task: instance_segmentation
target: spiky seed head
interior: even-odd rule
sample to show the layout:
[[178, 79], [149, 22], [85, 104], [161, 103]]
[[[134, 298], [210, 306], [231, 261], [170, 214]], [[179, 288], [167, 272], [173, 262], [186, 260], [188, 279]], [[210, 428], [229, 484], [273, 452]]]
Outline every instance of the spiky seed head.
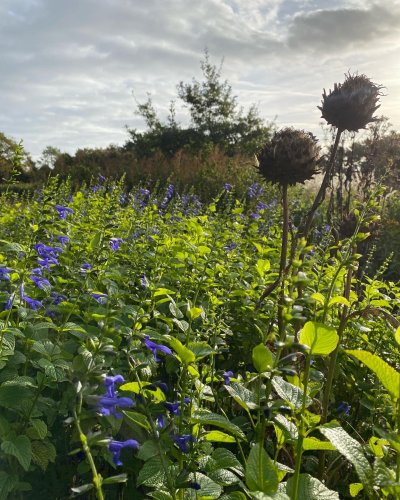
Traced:
[[311, 178], [318, 172], [317, 167], [320, 152], [320, 148], [314, 135], [305, 131], [288, 127], [275, 132], [271, 139], [267, 142], [263, 148], [257, 156], [259, 173], [269, 182], [276, 183], [283, 185], [293, 185], [297, 183], [303, 183]]
[[377, 120], [373, 116], [374, 112], [380, 107], [379, 99], [382, 94], [383, 87], [372, 82], [367, 76], [347, 73], [343, 84], [334, 84], [334, 89], [327, 94], [324, 88], [322, 105], [317, 107], [322, 111], [322, 117], [331, 125], [341, 130], [356, 131], [365, 128], [367, 124]]

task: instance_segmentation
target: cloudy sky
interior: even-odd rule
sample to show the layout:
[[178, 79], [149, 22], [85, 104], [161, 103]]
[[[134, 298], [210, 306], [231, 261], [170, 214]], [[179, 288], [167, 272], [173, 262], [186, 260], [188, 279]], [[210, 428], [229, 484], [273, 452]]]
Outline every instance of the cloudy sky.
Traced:
[[[144, 102], [149, 92], [161, 117], [166, 116], [170, 100], [176, 97], [176, 83], [201, 77], [200, 63], [205, 47], [209, 50], [211, 61], [218, 65], [224, 57], [222, 74], [231, 84], [239, 103], [246, 108], [255, 102], [266, 121], [275, 119], [278, 126], [291, 125], [321, 134], [319, 104], [323, 88], [332, 88], [334, 82], [342, 82], [347, 71], [363, 73], [387, 89], [379, 113], [388, 116], [395, 129], [400, 130], [400, 0], [74, 0], [0, 0], [0, 131], [17, 140], [22, 139], [27, 150], [36, 158], [47, 145], [57, 146], [64, 151], [73, 152], [79, 147], [103, 147], [112, 143], [123, 144], [127, 137], [125, 126], [143, 129], [143, 120], [135, 114], [135, 101]], [[185, 113], [178, 106], [178, 117], [185, 124]]]

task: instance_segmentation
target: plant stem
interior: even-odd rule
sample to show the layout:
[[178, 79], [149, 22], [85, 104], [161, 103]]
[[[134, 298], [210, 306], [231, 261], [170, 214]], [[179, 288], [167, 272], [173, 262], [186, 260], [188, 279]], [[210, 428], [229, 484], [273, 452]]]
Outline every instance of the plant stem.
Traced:
[[92, 472], [93, 485], [94, 485], [96, 491], [96, 495], [98, 500], [104, 500], [104, 497], [102, 489], [102, 477], [98, 474], [94, 460], [89, 447], [87, 443], [87, 439], [81, 428], [79, 419], [78, 414], [74, 410], [74, 419], [76, 427], [77, 428], [82, 447], [87, 459]]
[[300, 474], [301, 464], [303, 449], [303, 443], [305, 435], [305, 414], [307, 399], [308, 381], [311, 362], [311, 355], [307, 355], [303, 380], [303, 394], [302, 405], [300, 415], [300, 424], [298, 432], [298, 437], [296, 449], [296, 455], [295, 472], [293, 478], [293, 485], [292, 500], [298, 500], [298, 496], [299, 478]]
[[333, 146], [329, 160], [322, 183], [315, 199], [311, 208], [306, 217], [304, 225], [301, 231], [299, 231], [299, 237], [304, 237], [307, 241], [309, 232], [311, 228], [315, 214], [318, 208], [324, 200], [329, 183], [332, 177], [334, 166], [334, 162], [343, 130], [341, 129], [337, 129], [335, 141]]
[[288, 193], [288, 184], [282, 184], [282, 198], [283, 220], [282, 233], [281, 252], [280, 259], [279, 278], [281, 282], [281, 286], [278, 307], [278, 321], [279, 341], [285, 341], [284, 321], [283, 314], [285, 303], [285, 282], [286, 272], [287, 254], [288, 244], [289, 222]]
[[[323, 425], [327, 422], [328, 409], [329, 403], [333, 382], [339, 348], [340, 343], [342, 339], [343, 333], [347, 322], [349, 309], [348, 306], [344, 305], [338, 329], [338, 334], [339, 340], [337, 346], [330, 356], [327, 380], [323, 396], [322, 405], [322, 412], [320, 424]], [[344, 296], [348, 301], [350, 296], [353, 271], [352, 267], [350, 267], [347, 274], [344, 292]], [[324, 474], [325, 462], [325, 452], [322, 451], [319, 459], [318, 476], [321, 480]]]

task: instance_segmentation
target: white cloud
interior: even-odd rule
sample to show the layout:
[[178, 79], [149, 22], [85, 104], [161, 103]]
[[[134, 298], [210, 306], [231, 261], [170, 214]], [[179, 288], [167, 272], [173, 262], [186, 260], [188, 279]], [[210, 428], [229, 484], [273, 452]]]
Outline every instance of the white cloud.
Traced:
[[2, 0], [0, 7], [0, 117], [3, 132], [18, 139], [23, 138], [27, 149], [37, 156], [48, 143], [72, 152], [78, 147], [105, 146], [111, 143], [123, 143], [127, 137], [124, 124], [141, 128], [142, 122], [134, 113], [133, 90], [138, 100], [145, 100], [147, 91], [151, 93], [156, 107], [166, 114], [170, 99], [176, 97], [176, 83], [201, 76], [199, 61], [206, 45], [216, 65], [224, 57], [223, 75], [231, 84], [240, 104], [246, 106], [256, 102], [267, 121], [278, 115], [278, 124], [303, 126], [319, 132], [319, 102], [322, 89], [342, 80], [344, 72], [359, 70], [388, 88], [388, 96], [383, 98], [382, 112], [388, 115], [395, 126], [400, 129], [400, 92], [398, 52], [399, 48], [400, 5], [398, 0], [386, 1], [384, 6], [369, 0], [338, 0], [334, 6], [327, 0], [189, 0]]

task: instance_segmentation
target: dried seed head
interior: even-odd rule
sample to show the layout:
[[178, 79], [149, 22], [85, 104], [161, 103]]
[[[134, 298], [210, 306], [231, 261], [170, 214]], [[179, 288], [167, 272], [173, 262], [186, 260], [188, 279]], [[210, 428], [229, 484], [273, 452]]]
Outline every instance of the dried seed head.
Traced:
[[369, 78], [364, 75], [353, 75], [349, 74], [345, 75], [345, 80], [343, 84], [334, 84], [334, 91], [329, 90], [329, 94], [324, 90], [322, 102], [322, 106], [318, 106], [322, 113], [322, 117], [331, 125], [341, 130], [356, 131], [360, 129], [365, 128], [367, 124], [376, 120], [373, 116], [374, 112], [379, 108], [379, 98], [382, 94], [382, 86], [374, 84]]
[[257, 157], [259, 172], [267, 181], [284, 185], [293, 185], [297, 183], [303, 183], [307, 180], [311, 179], [317, 172], [317, 164], [320, 152], [320, 148], [317, 144], [317, 140], [311, 133], [288, 127], [274, 133], [273, 137], [266, 144]]

